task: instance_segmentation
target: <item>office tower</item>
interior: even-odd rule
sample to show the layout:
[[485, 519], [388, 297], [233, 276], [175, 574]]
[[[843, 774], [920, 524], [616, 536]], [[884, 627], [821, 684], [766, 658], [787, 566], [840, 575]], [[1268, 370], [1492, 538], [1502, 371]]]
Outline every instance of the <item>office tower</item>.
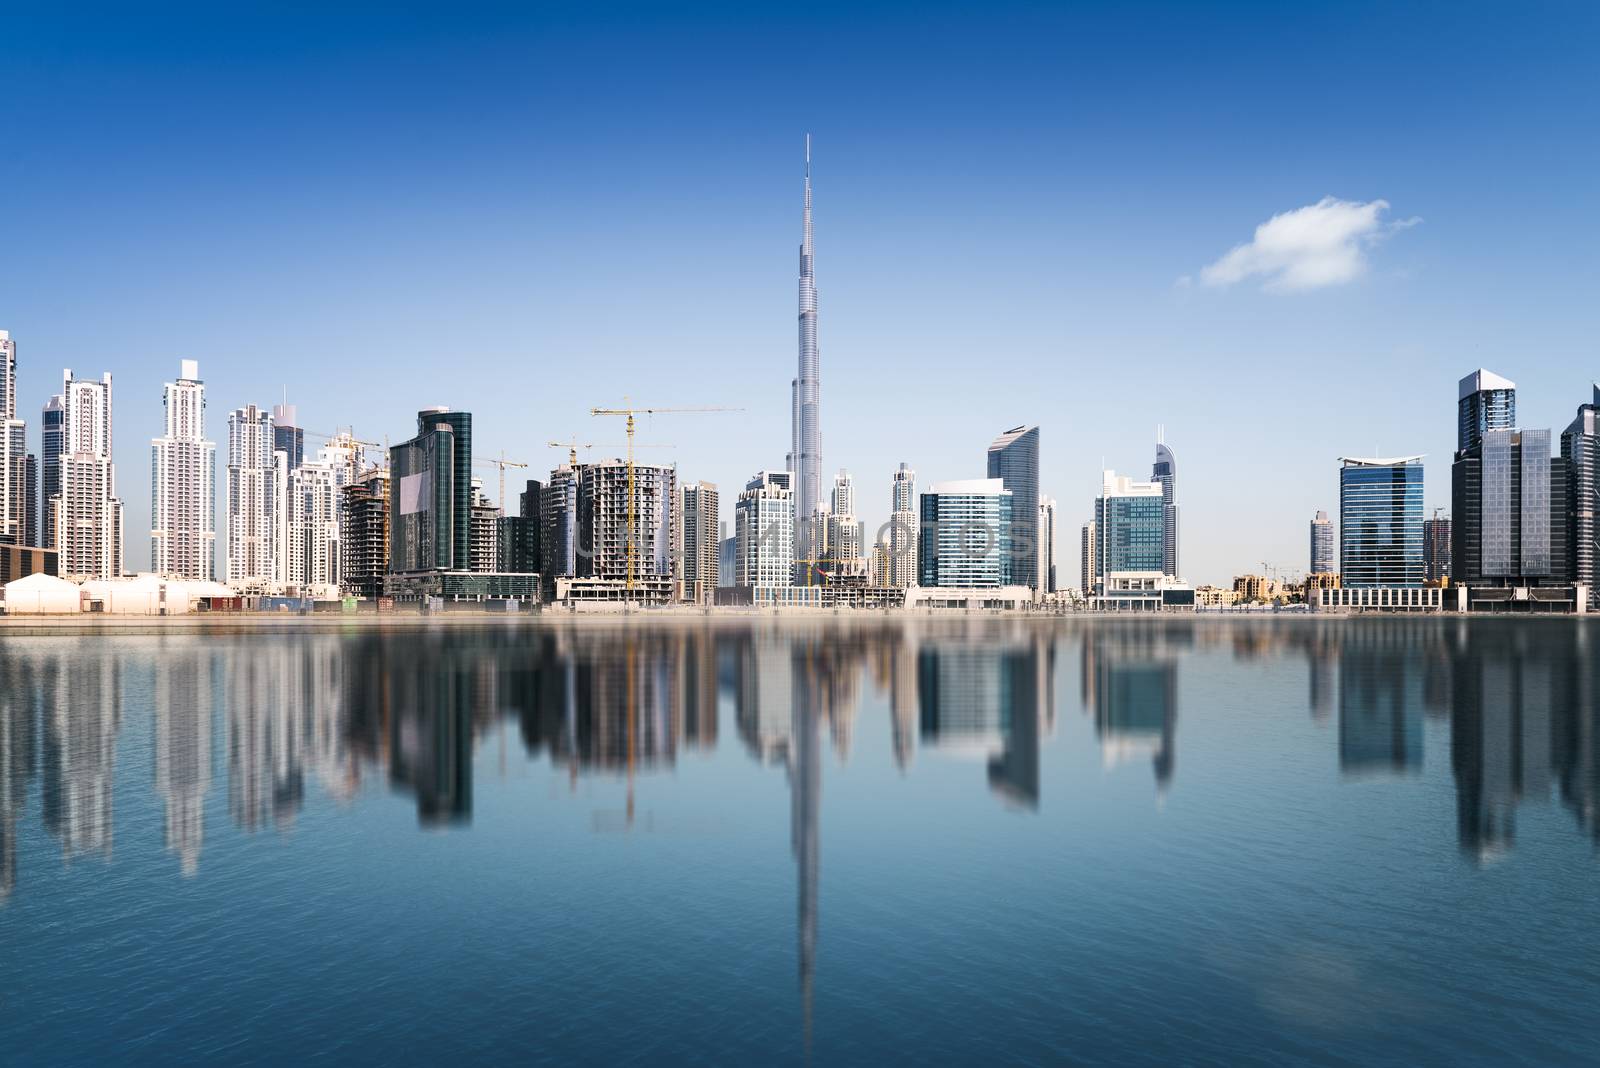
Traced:
[[1038, 528], [1040, 540], [1038, 588], [1041, 592], [1052, 592], [1056, 591], [1055, 547], [1056, 501], [1049, 497], [1042, 497], [1039, 506]]
[[523, 558], [528, 570], [538, 572], [543, 571], [542, 504], [544, 485], [539, 480], [527, 479], [523, 491], [519, 496], [519, 513], [526, 522], [524, 538]]
[[1434, 517], [1423, 522], [1424, 572], [1425, 581], [1438, 583], [1452, 575], [1452, 523], [1450, 519], [1438, 516], [1437, 509]]
[[[919, 585], [926, 587], [959, 588], [986, 588], [1013, 585], [1013, 570], [1023, 558], [1012, 552], [1014, 495], [1001, 478], [937, 482], [920, 496], [919, 555]], [[1030, 520], [1035, 518], [1036, 503], [1030, 507]]]
[[471, 472], [471, 414], [442, 407], [419, 411], [417, 436], [391, 448], [390, 517], [392, 571], [399, 574], [469, 570], [470, 560], [472, 483]]
[[273, 438], [273, 450], [285, 453], [287, 460], [287, 466], [291, 470], [300, 466], [304, 461], [304, 430], [298, 426], [296, 405], [282, 404], [273, 406], [272, 412]]
[[199, 377], [197, 360], [182, 360], [178, 380], [164, 384], [165, 434], [152, 440], [151, 567], [156, 574], [197, 581], [212, 581], [215, 577], [215, 503], [214, 499], [215, 443], [204, 439], [205, 386]]
[[1567, 466], [1568, 480], [1567, 495], [1568, 527], [1567, 569], [1571, 582], [1588, 585], [1591, 609], [1600, 607], [1600, 532], [1600, 384], [1595, 384], [1592, 403], [1580, 406], [1575, 419], [1561, 435], [1561, 455]]
[[1423, 557], [1423, 468], [1421, 456], [1391, 458], [1340, 458], [1340, 573], [1344, 588], [1421, 587], [1424, 580]]
[[1333, 525], [1326, 512], [1319, 510], [1310, 522], [1309, 563], [1308, 574], [1330, 574], [1336, 571], [1335, 537]]
[[1097, 532], [1096, 521], [1091, 519], [1081, 527], [1080, 542], [1081, 561], [1080, 566], [1080, 592], [1086, 597], [1093, 595], [1099, 576], [1099, 563], [1097, 547]]
[[796, 538], [807, 537], [807, 549], [813, 534], [806, 530], [822, 502], [820, 483], [821, 455], [820, 430], [820, 362], [817, 333], [818, 302], [814, 276], [814, 258], [810, 172], [810, 138], [806, 136], [803, 220], [803, 237], [799, 255], [798, 374], [791, 384], [792, 440], [787, 466], [795, 482]]
[[24, 529], [23, 544], [28, 546], [42, 547], [39, 511], [39, 467], [36, 455], [28, 454], [25, 459], [24, 491], [26, 496], [24, 507]]
[[1175, 456], [1171, 448], [1165, 443], [1163, 433], [1158, 441], [1151, 481], [1162, 487], [1164, 508], [1163, 555], [1163, 573], [1174, 578], [1178, 577], [1178, 529], [1177, 478]]
[[340, 546], [343, 556], [341, 568], [341, 583], [344, 594], [365, 598], [375, 598], [384, 594], [384, 580], [389, 568], [388, 471], [375, 467], [359, 474], [343, 491], [343, 505], [340, 511]]
[[237, 589], [265, 591], [273, 587], [276, 572], [278, 529], [277, 514], [287, 503], [280, 500], [274, 445], [275, 438], [272, 418], [266, 410], [250, 405], [230, 412], [228, 423], [228, 448], [225, 487], [227, 526], [225, 580]]
[[29, 458], [26, 445], [26, 423], [16, 417], [16, 347], [7, 330], [0, 330], [0, 544], [32, 546], [36, 543], [37, 533], [30, 518], [32, 497], [29, 487]]
[[60, 576], [76, 581], [114, 578], [122, 573], [123, 503], [116, 497], [115, 468], [112, 458], [112, 376], [106, 372], [99, 381], [75, 379], [69, 369], [63, 375], [64, 420], [59, 492], [52, 500]]
[[1567, 577], [1567, 461], [1551, 455], [1552, 437], [1550, 430], [1501, 429], [1486, 430], [1472, 447], [1457, 454], [1452, 470], [1452, 581], [1472, 589], [1566, 585]]
[[54, 514], [52, 501], [60, 492], [61, 459], [64, 448], [65, 409], [63, 398], [58, 395], [50, 398], [43, 408], [41, 421], [40, 532], [39, 542], [43, 547], [54, 548], [56, 544]]
[[915, 472], [903, 461], [893, 476], [890, 524], [888, 535], [890, 566], [888, 585], [899, 588], [909, 587], [917, 582], [917, 502], [915, 484]]
[[1491, 430], [1513, 428], [1517, 425], [1516, 412], [1516, 388], [1514, 383], [1487, 370], [1480, 369], [1460, 380], [1458, 395], [1458, 452], [1465, 452], [1475, 448], [1481, 443], [1484, 434]]
[[682, 598], [690, 603], [708, 605], [712, 602], [718, 582], [719, 526], [718, 521], [719, 499], [717, 487], [709, 482], [695, 482], [684, 486], [680, 494], [681, 568]]
[[835, 573], [839, 573], [841, 563], [847, 569], [865, 561], [864, 528], [856, 516], [853, 480], [846, 469], [841, 469], [835, 480], [831, 496], [831, 510], [826, 518], [827, 540], [826, 556], [834, 562]]
[[676, 473], [672, 467], [636, 464], [632, 468], [632, 531], [630, 535], [629, 463], [617, 458], [583, 466], [578, 495], [579, 543], [588, 555], [579, 555], [578, 576], [621, 582], [670, 582], [674, 575], [671, 547], [674, 502], [676, 495]]
[[577, 575], [579, 555], [578, 491], [584, 465], [563, 464], [553, 470], [540, 496], [540, 515], [542, 564], [541, 572], [546, 581], [559, 577], [573, 577]]
[[1165, 555], [1166, 506], [1163, 486], [1153, 482], [1137, 482], [1108, 470], [1103, 473], [1102, 493], [1095, 503], [1096, 582], [1103, 583], [1110, 574], [1122, 572], [1164, 573]]
[[735, 586], [782, 587], [793, 585], [794, 556], [795, 497], [792, 472], [762, 472], [753, 477], [738, 497], [735, 508]]
[[1040, 546], [1038, 526], [1040, 430], [1037, 426], [1018, 426], [1007, 431], [992, 442], [987, 451], [987, 474], [990, 479], [1001, 478], [1005, 489], [1012, 493], [1011, 552], [1010, 577], [1006, 584], [1028, 585], [1038, 590]]
[[736, 585], [737, 559], [737, 538], [733, 536], [721, 537], [719, 545], [718, 570], [718, 587], [730, 587]]

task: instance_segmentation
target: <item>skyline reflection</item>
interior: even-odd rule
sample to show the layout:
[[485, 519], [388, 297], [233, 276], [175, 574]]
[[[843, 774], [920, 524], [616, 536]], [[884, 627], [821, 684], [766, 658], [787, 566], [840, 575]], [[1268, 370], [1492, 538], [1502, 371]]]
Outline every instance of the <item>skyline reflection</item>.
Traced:
[[633, 780], [675, 769], [681, 753], [718, 751], [727, 714], [740, 747], [759, 764], [784, 766], [793, 791], [793, 849], [801, 871], [801, 927], [814, 930], [822, 768], [851, 762], [859, 730], [886, 730], [887, 752], [901, 775], [914, 775], [919, 756], [981, 761], [988, 793], [1005, 807], [1036, 812], [1048, 797], [1042, 756], [1056, 734], [1056, 708], [1065, 688], [1058, 664], [1077, 664], [1079, 701], [1107, 771], [1148, 760], [1158, 797], [1177, 781], [1185, 664], [1293, 658], [1306, 663], [1305, 715], [1332, 728], [1340, 775], [1353, 779], [1414, 775], [1426, 765], [1430, 722], [1447, 732], [1460, 848], [1473, 861], [1495, 860], [1514, 849], [1518, 810], [1558, 798], [1584, 835], [1596, 840], [1600, 737], [1593, 628], [1583, 624], [1384, 620], [1315, 623], [1170, 621], [1049, 624], [1023, 620], [850, 620], [745, 625], [567, 625], [518, 629], [296, 634], [265, 640], [163, 636], [152, 668], [136, 666], [149, 644], [14, 642], [0, 649], [0, 903], [17, 892], [25, 821], [35, 817], [67, 861], [114, 858], [119, 741], [130, 699], [152, 711], [152, 739], [144, 770], [161, 805], [163, 845], [184, 877], [201, 874], [209, 808], [221, 777], [229, 822], [243, 833], [287, 833], [313, 798], [365, 805], [377, 790], [410, 800], [420, 827], [471, 827], [478, 748], [510, 727], [527, 759], [549, 761], [574, 785], [591, 774], [623, 778], [630, 786], [624, 825], [633, 826]]

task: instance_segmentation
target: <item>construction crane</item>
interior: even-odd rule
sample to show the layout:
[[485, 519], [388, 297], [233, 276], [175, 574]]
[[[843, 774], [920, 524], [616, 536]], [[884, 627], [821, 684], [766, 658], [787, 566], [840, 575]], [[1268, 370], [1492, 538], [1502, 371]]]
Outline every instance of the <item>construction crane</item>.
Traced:
[[486, 466], [496, 466], [499, 470], [499, 494], [497, 502], [502, 516], [507, 515], [505, 489], [505, 473], [508, 468], [527, 468], [528, 464], [524, 462], [512, 461], [505, 458], [504, 449], [499, 457], [475, 460], [474, 463]]
[[[569, 449], [569, 462], [571, 466], [576, 467], [578, 463], [578, 449], [609, 448], [625, 448], [626, 444], [604, 443], [584, 443], [575, 438], [570, 441], [548, 441], [547, 446], [554, 448]], [[674, 448], [677, 446], [667, 443], [635, 443], [635, 448]]]
[[628, 447], [627, 462], [627, 491], [628, 499], [626, 553], [626, 589], [630, 594], [634, 587], [636, 545], [637, 539], [636, 519], [634, 443], [637, 416], [660, 414], [696, 414], [741, 411], [741, 408], [708, 406], [676, 407], [642, 407], [626, 406], [628, 398], [624, 398], [625, 407], [619, 408], [591, 408], [591, 416], [625, 416]]
[[297, 427], [305, 435], [331, 442], [344, 441], [355, 447], [357, 451], [355, 456], [357, 472], [360, 473], [365, 458], [364, 453], [368, 450], [381, 450], [382, 460], [380, 466], [386, 469], [388, 464], [388, 449], [387, 438], [383, 443], [354, 438], [353, 431], [338, 431], [333, 434], [329, 434]]

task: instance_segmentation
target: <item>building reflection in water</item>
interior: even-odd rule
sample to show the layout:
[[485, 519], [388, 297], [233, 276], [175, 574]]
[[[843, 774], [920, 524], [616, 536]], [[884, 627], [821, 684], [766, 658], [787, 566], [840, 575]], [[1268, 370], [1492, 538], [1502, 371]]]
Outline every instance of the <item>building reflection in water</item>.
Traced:
[[19, 656], [7, 659], [3, 685], [0, 689], [0, 905], [8, 899], [16, 884], [18, 827], [25, 810], [28, 793], [38, 759], [36, 723], [40, 700], [38, 674], [33, 660]]
[[204, 839], [204, 804], [211, 782], [211, 733], [218, 657], [186, 643], [183, 647], [166, 649], [157, 661], [153, 689], [155, 716], [155, 791], [163, 799], [165, 848], [177, 855], [182, 873], [192, 877], [197, 871]]
[[115, 749], [122, 704], [122, 660], [110, 647], [94, 653], [75, 657], [67, 671], [57, 657], [44, 662], [41, 680], [43, 736], [41, 757], [42, 815], [45, 828], [59, 840], [66, 859], [95, 854], [109, 860], [112, 854]]
[[1136, 759], [1150, 758], [1159, 795], [1165, 795], [1171, 784], [1176, 764], [1176, 722], [1178, 710], [1177, 658], [1195, 643], [1193, 623], [1154, 624], [1142, 621], [1109, 621], [1086, 632], [1083, 638], [1081, 682], [1085, 709], [1092, 712], [1104, 762], [1108, 768]]

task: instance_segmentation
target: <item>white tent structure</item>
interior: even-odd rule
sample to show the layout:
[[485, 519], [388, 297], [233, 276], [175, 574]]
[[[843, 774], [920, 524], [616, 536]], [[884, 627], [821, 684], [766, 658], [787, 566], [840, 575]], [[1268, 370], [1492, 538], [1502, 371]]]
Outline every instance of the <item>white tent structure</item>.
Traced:
[[7, 615], [41, 615], [78, 614], [82, 611], [81, 590], [76, 584], [39, 572], [5, 584], [5, 606]]
[[228, 597], [233, 595], [229, 587], [213, 582], [195, 582], [165, 578], [156, 574], [147, 573], [110, 580], [92, 580], [84, 584], [85, 599], [90, 602], [91, 610], [113, 615], [177, 615], [190, 613], [201, 599], [211, 597]]

